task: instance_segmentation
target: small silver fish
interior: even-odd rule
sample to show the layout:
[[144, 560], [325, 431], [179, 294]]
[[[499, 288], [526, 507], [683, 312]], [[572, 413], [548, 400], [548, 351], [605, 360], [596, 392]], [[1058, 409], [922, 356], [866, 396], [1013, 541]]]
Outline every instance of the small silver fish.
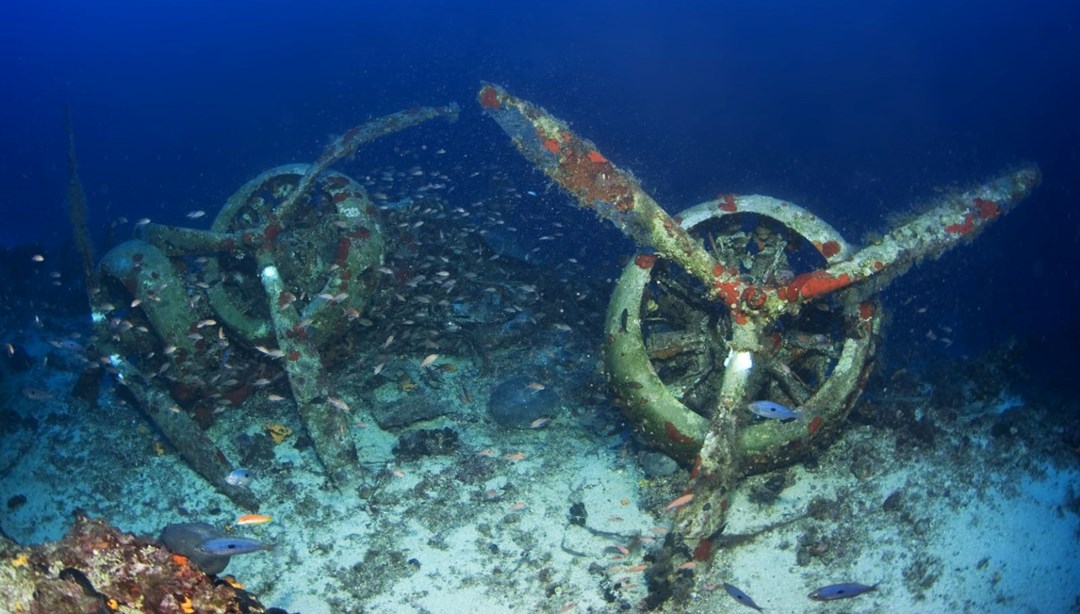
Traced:
[[862, 594], [875, 590], [878, 585], [876, 584], [869, 586], [857, 583], [842, 583], [825, 586], [815, 590], [808, 595], [808, 598], [819, 601], [829, 601], [839, 599], [855, 597]]
[[29, 399], [39, 401], [47, 401], [53, 399], [54, 397], [52, 393], [44, 389], [27, 387], [21, 390], [22, 394]]
[[761, 607], [756, 604], [746, 593], [731, 584], [724, 582], [723, 586], [726, 592], [732, 597], [744, 605], [760, 612], [763, 611]]
[[791, 409], [781, 404], [772, 401], [764, 400], [749, 403], [749, 410], [756, 415], [767, 419], [786, 420], [799, 419], [803, 417], [803, 413]]
[[225, 482], [230, 485], [247, 488], [250, 485], [254, 477], [249, 470], [242, 468], [237, 468], [228, 474], [225, 478]]
[[551, 421], [552, 417], [543, 417], [535, 419], [531, 422], [529, 428], [534, 429], [540, 429], [546, 427]]

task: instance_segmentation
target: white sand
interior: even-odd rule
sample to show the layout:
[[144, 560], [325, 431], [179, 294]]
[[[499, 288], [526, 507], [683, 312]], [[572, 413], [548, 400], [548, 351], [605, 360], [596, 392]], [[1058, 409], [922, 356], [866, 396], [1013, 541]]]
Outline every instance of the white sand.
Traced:
[[[489, 421], [479, 400], [425, 426], [455, 428], [463, 438], [457, 454], [398, 463], [388, 451], [393, 439], [369, 426], [354, 429], [367, 476], [360, 492], [340, 492], [324, 484], [311, 450], [297, 451], [290, 440], [277, 447], [273, 474], [261, 476], [253, 486], [274, 522], [235, 532], [276, 544], [276, 550], [235, 557], [227, 570], [267, 604], [307, 614], [338, 612], [436, 612], [615, 611], [610, 595], [636, 606], [647, 592], [644, 572], [633, 570], [661, 543], [672, 518], [659, 510], [685, 479], [646, 480], [637, 466], [634, 446], [619, 435], [598, 436], [593, 408], [572, 409], [542, 430], [508, 431]], [[778, 501], [769, 505], [753, 504], [746, 495], [758, 476], [742, 487], [732, 506], [726, 533], [738, 535], [804, 514], [814, 497], [834, 500], [834, 512], [822, 520], [806, 518], [763, 534], [748, 544], [717, 552], [712, 562], [696, 566], [693, 592], [686, 604], [669, 602], [661, 611], [742, 611], [720, 586], [725, 581], [740, 587], [768, 612], [1066, 612], [1075, 607], [1080, 590], [1080, 546], [1075, 492], [1080, 476], [1075, 458], [1054, 463], [1026, 449], [1019, 439], [993, 440], [986, 436], [994, 411], [962, 417], [935, 440], [897, 460], [895, 436], [889, 431], [856, 425], [810, 469], [794, 467]], [[202, 520], [223, 526], [242, 513], [186, 468], [172, 452], [155, 455], [151, 430], [138, 413], [106, 392], [96, 410], [74, 400], [32, 401], [16, 396], [19, 412], [34, 414], [44, 428], [20, 461], [1, 481], [4, 499], [22, 493], [29, 503], [2, 516], [4, 529], [21, 542], [58, 538], [78, 507], [130, 531], [155, 535], [166, 523]], [[239, 410], [224, 417], [210, 433], [234, 459], [233, 435], [259, 432], [265, 422], [279, 421], [300, 430], [286, 403], [266, 404], [256, 419]], [[875, 592], [841, 603], [816, 603], [805, 596], [820, 585], [851, 581], [881, 584]], [[828, 551], [801, 567], [795, 562], [800, 538], [812, 532]], [[869, 478], [858, 480], [849, 469], [854, 459], [871, 451], [879, 460]], [[580, 501], [589, 513], [585, 528], [568, 523], [570, 506]], [[3, 383], [8, 396], [36, 383], [32, 373]], [[896, 510], [883, 511], [884, 499], [897, 489], [904, 491]], [[492, 382], [474, 381], [476, 399], [485, 399]], [[360, 401], [349, 398], [358, 423], [364, 418]], [[505, 457], [519, 451], [526, 457], [515, 462]], [[475, 454], [492, 447], [494, 457]]]

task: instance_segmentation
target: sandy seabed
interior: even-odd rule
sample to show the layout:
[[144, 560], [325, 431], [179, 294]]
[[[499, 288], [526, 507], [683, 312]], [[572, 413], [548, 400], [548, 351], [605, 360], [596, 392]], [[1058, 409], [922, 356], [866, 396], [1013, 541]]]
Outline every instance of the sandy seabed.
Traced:
[[[452, 452], [409, 459], [394, 457], [395, 435], [373, 427], [361, 404], [353, 402], [355, 440], [365, 464], [359, 486], [347, 492], [328, 486], [310, 449], [294, 434], [277, 446], [252, 485], [272, 523], [231, 532], [274, 544], [274, 550], [234, 557], [227, 570], [267, 605], [305, 614], [340, 612], [637, 612], [650, 592], [671, 591], [657, 612], [739, 611], [742, 607], [722, 589], [725, 581], [741, 588], [768, 612], [1070, 612], [1080, 603], [1080, 469], [1075, 454], [1052, 445], [1058, 439], [1021, 415], [1009, 436], [990, 435], [1002, 411], [1038, 413], [1039, 408], [1004, 399], [999, 406], [974, 405], [939, 423], [934, 438], [921, 439], [854, 422], [842, 439], [810, 463], [745, 480], [734, 498], [724, 534], [733, 537], [710, 558], [678, 573], [666, 589], [650, 585], [650, 574], [674, 517], [662, 507], [683, 491], [687, 473], [647, 479], [637, 461], [639, 449], [600, 394], [584, 405], [557, 381], [544, 382], [564, 397], [564, 411], [542, 429], [508, 430], [489, 419], [484, 402], [496, 383], [462, 360], [440, 388], [406, 393], [432, 395], [448, 412], [418, 428], [452, 428], [460, 438]], [[106, 388], [95, 406], [69, 399], [25, 399], [19, 388], [70, 390], [74, 373], [37, 369], [2, 382], [15, 413], [35, 420], [37, 428], [8, 431], [1, 483], [5, 501], [22, 494], [26, 503], [0, 511], [4, 530], [20, 543], [30, 544], [61, 537], [77, 508], [133, 533], [155, 535], [168, 523], [202, 521], [226, 527], [243, 512], [213, 490], [161, 444], [137, 410]], [[253, 407], [224, 414], [209, 433], [232, 459], [243, 436], [260, 437], [267, 423], [281, 423], [301, 431], [289, 404], [255, 401]], [[815, 587], [840, 582], [878, 584], [876, 591], [839, 603], [818, 603], [806, 597]], [[374, 395], [388, 401], [406, 394], [389, 383]], [[474, 402], [463, 402], [457, 384], [468, 382]]]

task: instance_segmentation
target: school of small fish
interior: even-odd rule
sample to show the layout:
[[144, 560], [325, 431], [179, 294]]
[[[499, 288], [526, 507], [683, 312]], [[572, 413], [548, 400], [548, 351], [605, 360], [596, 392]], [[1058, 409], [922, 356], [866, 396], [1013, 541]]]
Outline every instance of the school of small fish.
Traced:
[[[484, 248], [484, 236], [492, 232], [517, 234], [518, 228], [504, 221], [514, 200], [540, 198], [535, 190], [517, 191], [505, 177], [495, 176], [492, 180], [505, 186], [498, 198], [471, 203], [468, 207], [451, 207], [439, 200], [422, 198], [428, 193], [450, 193], [456, 189], [447, 173], [414, 167], [402, 170], [387, 167], [363, 179], [393, 230], [413, 244], [427, 247], [420, 255], [391, 253], [376, 271], [388, 289], [386, 305], [374, 305], [367, 314], [354, 309], [346, 313], [350, 321], [379, 335], [375, 360], [364, 368], [374, 378], [400, 378], [413, 366], [433, 377], [456, 366], [442, 356], [449, 350], [442, 341], [471, 323], [467, 317], [455, 317], [453, 305], [470, 301], [470, 295], [492, 293], [505, 298], [504, 312], [508, 317], [528, 311], [532, 321], [558, 333], [571, 333], [575, 328], [542, 312], [539, 289], [529, 284], [498, 281], [479, 272], [507, 257]], [[288, 355], [284, 349], [261, 344], [249, 346], [269, 366], [242, 365], [226, 328], [212, 317], [198, 319], [188, 337], [221, 366], [203, 383], [209, 392], [249, 386], [275, 404], [291, 399], [280, 363]], [[159, 301], [164, 284], [143, 289], [140, 295], [120, 306], [105, 304], [109, 328], [113, 335], [152, 334], [138, 308], [148, 301]], [[269, 550], [274, 547], [242, 536], [206, 540], [199, 548], [206, 554], [226, 556]], [[811, 600], [828, 601], [855, 597], [876, 590], [878, 584], [840, 583], [821, 587], [807, 595]], [[348, 300], [348, 292], [309, 293], [296, 287], [278, 298], [281, 307], [320, 301], [335, 305]], [[801, 419], [804, 413], [767, 399], [748, 403], [749, 411], [760, 418], [783, 421]], [[150, 376], [169, 379], [170, 359], [179, 349], [177, 345], [169, 344], [143, 356], [148, 364], [158, 364]], [[249, 489], [255, 478], [251, 471], [238, 467], [223, 478], [227, 485]], [[491, 447], [473, 454], [509, 463], [524, 461], [528, 456], [523, 450], [501, 454]], [[722, 586], [729, 596], [747, 608], [764, 611], [747, 593], [725, 581]], [[233, 525], [243, 527], [264, 525], [274, 520], [270, 515], [246, 514], [237, 517]], [[324, 397], [327, 404], [340, 412], [351, 412], [348, 391]], [[555, 267], [566, 282], [583, 270], [572, 257]], [[663, 511], [677, 513], [695, 500], [689, 491], [666, 504]], [[49, 342], [59, 349], [85, 355], [86, 347], [69, 338]], [[47, 401], [54, 398], [48, 390], [26, 387], [21, 393], [30, 400]], [[218, 282], [200, 278], [197, 266], [187, 281], [204, 292]], [[534, 239], [537, 243], [561, 239], [565, 233], [556, 221], [553, 230]], [[648, 569], [647, 563], [611, 567], [613, 573], [641, 573]], [[207, 302], [204, 293], [191, 293], [188, 307], [203, 312]], [[526, 502], [518, 500], [503, 508], [515, 514], [530, 509]], [[544, 416], [531, 421], [530, 429], [549, 427], [552, 417]], [[700, 567], [697, 560], [680, 564], [675, 570], [692, 573]], [[548, 386], [538, 381], [525, 385], [532, 393], [543, 391]], [[631, 550], [621, 544], [615, 545], [618, 559], [631, 555]], [[199, 208], [184, 215], [195, 221], [208, 214]], [[227, 405], [218, 392], [212, 392], [220, 410]], [[404, 479], [405, 471], [395, 468], [389, 474]], [[137, 228], [151, 223], [149, 217], [135, 221]], [[44, 263], [44, 254], [33, 254], [33, 263]], [[463, 236], [447, 241], [452, 228]], [[538, 245], [524, 255], [527, 259], [542, 248]], [[489, 498], [499, 498], [500, 492], [489, 491]], [[560, 611], [569, 611], [575, 604], [565, 604]], [[668, 531], [659, 526], [657, 536]], [[926, 337], [937, 339], [931, 330]]]

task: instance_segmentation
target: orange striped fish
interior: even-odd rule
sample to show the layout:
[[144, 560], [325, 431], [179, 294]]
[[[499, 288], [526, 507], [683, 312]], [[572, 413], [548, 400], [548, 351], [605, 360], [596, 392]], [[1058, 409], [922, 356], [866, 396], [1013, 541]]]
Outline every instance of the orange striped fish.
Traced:
[[235, 523], [237, 526], [254, 525], [266, 524], [272, 520], [272, 516], [257, 514], [246, 514], [239, 517]]

